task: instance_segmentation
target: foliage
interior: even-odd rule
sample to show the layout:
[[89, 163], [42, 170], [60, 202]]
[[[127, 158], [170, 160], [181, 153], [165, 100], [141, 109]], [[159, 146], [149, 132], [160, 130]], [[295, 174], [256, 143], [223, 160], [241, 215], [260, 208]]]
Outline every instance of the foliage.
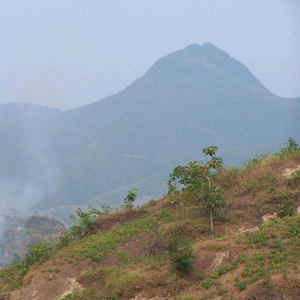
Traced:
[[206, 164], [205, 165], [208, 170], [213, 169], [221, 171], [220, 170], [226, 171], [223, 165], [223, 161], [221, 157], [216, 157], [216, 154], [218, 150], [218, 147], [214, 146], [209, 146], [211, 147], [203, 148], [202, 151], [205, 156], [210, 156], [210, 160], [206, 162]]
[[28, 252], [25, 256], [16, 267], [21, 275], [25, 275], [29, 270], [30, 266], [34, 265], [41, 264], [47, 261], [53, 253], [55, 249], [55, 245], [52, 243], [44, 243], [40, 242], [36, 244], [30, 244], [27, 250]]
[[173, 238], [169, 239], [165, 242], [165, 249], [167, 252], [170, 258], [171, 263], [175, 268], [177, 271], [183, 274], [187, 273], [192, 270], [194, 266], [193, 261], [195, 257], [195, 255], [191, 243], [186, 242], [178, 237]]
[[201, 283], [204, 288], [208, 289], [212, 286], [213, 282], [213, 280], [211, 279], [206, 279], [208, 280], [204, 281]]
[[235, 285], [238, 289], [240, 291], [247, 289], [246, 288], [246, 282], [244, 281], [240, 281], [242, 282], [236, 282]]
[[137, 193], [138, 189], [136, 188], [130, 188], [132, 189], [128, 191], [127, 195], [124, 199], [124, 203], [126, 204], [126, 208], [128, 209], [132, 209], [133, 207], [133, 203], [136, 199], [137, 197]]
[[204, 278], [204, 270], [202, 269], [201, 268], [197, 275], [197, 278], [201, 280]]
[[289, 179], [289, 183], [292, 184], [292, 183], [297, 184], [299, 184], [300, 182], [300, 171], [299, 169], [294, 171], [293, 171], [291, 175], [292, 175], [291, 179]]
[[153, 206], [156, 204], [156, 200], [151, 198], [148, 202], [148, 205]]
[[57, 245], [58, 249], [68, 245], [74, 241], [80, 238], [89, 230], [93, 229], [93, 224], [96, 219], [99, 215], [103, 215], [104, 213], [94, 208], [92, 204], [90, 203], [88, 207], [90, 209], [86, 212], [85, 213], [82, 209], [78, 207], [75, 211], [75, 212], [77, 216], [71, 215], [70, 218], [71, 220], [74, 224], [70, 226], [68, 230], [63, 231], [61, 236]]
[[258, 155], [255, 158], [247, 160], [246, 161], [243, 166], [244, 169], [248, 169], [257, 168], [260, 166], [265, 165], [269, 165], [276, 164], [281, 161], [286, 159], [290, 159], [291, 155], [300, 154], [300, 147], [298, 143], [293, 138], [289, 137], [287, 143], [285, 143], [286, 146], [280, 149], [277, 153], [273, 154], [270, 153]]
[[293, 216], [295, 208], [291, 206], [291, 203], [294, 201], [287, 195], [280, 195], [279, 194], [278, 199], [281, 200], [281, 203], [277, 205], [277, 207], [281, 216]]
[[[170, 178], [167, 183], [169, 188], [168, 195], [174, 194], [176, 196], [180, 196], [182, 200], [180, 204], [185, 205], [203, 208], [204, 212], [210, 214], [211, 222], [211, 230], [212, 228], [212, 215], [216, 213], [216, 208], [221, 207], [225, 207], [228, 205], [224, 200], [224, 191], [222, 186], [217, 184], [211, 184], [211, 181], [216, 178], [216, 173], [224, 168], [221, 158], [215, 156], [218, 148], [215, 145], [207, 148], [203, 148], [202, 151], [205, 155], [208, 155], [212, 158], [204, 164], [196, 161], [191, 162], [186, 166], [178, 166], [173, 169], [173, 173], [170, 174]], [[178, 185], [181, 190], [181, 194], [178, 189]]]
[[286, 147], [280, 149], [279, 151], [279, 155], [285, 155], [294, 153], [300, 150], [300, 146], [299, 145], [295, 140], [294, 138], [289, 137], [287, 143], [285, 143]]
[[113, 229], [106, 231], [105, 230], [76, 241], [72, 247], [67, 247], [63, 248], [59, 255], [60, 258], [59, 263], [70, 262], [75, 262], [75, 263], [88, 258], [92, 261], [99, 262], [103, 261], [113, 249], [115, 249], [118, 244], [123, 244], [129, 241], [134, 237], [139, 237], [142, 232], [146, 233], [156, 228], [159, 224], [171, 222], [173, 219], [170, 213], [166, 210], [162, 210], [149, 215], [145, 215], [135, 219], [134, 221], [125, 223], [123, 226], [119, 226]]

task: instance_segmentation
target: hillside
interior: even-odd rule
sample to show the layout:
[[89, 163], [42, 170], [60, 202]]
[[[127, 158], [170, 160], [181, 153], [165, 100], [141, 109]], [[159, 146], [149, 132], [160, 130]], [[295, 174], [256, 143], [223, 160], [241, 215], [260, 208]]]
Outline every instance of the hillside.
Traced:
[[4, 221], [1, 225], [2, 235], [0, 238], [0, 267], [3, 268], [7, 267], [11, 264], [16, 264], [22, 259], [23, 259], [27, 251], [29, 244], [34, 243], [50, 241], [52, 239], [58, 239], [64, 229], [65, 231], [65, 226], [59, 221], [47, 216], [25, 216], [10, 214], [3, 217]]
[[276, 155], [266, 155], [250, 160], [241, 168], [231, 168], [212, 177], [216, 183], [223, 186], [228, 207], [218, 209], [217, 214], [214, 218], [214, 231], [210, 232], [208, 216], [203, 215], [203, 210], [192, 206], [187, 207], [180, 205], [181, 195], [165, 197], [134, 209], [127, 209], [99, 216], [80, 239], [68, 242], [64, 237], [55, 251], [32, 256], [35, 262], [30, 265], [21, 264], [1, 271], [0, 275], [1, 299], [42, 299], [46, 300], [89, 299], [178, 299], [186, 300], [203, 299], [265, 299], [300, 299], [300, 262], [299, 258], [300, 242], [300, 149], [288, 146]]
[[139, 79], [120, 92], [95, 103], [64, 112], [58, 111], [49, 112], [49, 108], [22, 107], [18, 104], [12, 104], [0, 107], [0, 116], [6, 116], [0, 123], [0, 163], [2, 167], [0, 171], [0, 199], [6, 208], [17, 207], [23, 209], [58, 212], [60, 216], [66, 215], [71, 205], [86, 205], [90, 202], [97, 204], [119, 203], [124, 197], [120, 191], [134, 186], [140, 189], [139, 197], [144, 198], [159, 197], [166, 192], [166, 184], [155, 178], [168, 176], [174, 165], [185, 164], [190, 160], [201, 157], [201, 149], [206, 145], [218, 145], [229, 153], [228, 165], [233, 161], [237, 164], [261, 151], [275, 151], [288, 136], [300, 140], [300, 98], [290, 99], [278, 97], [266, 89], [242, 63], [237, 61], [228, 54], [208, 42], [201, 46], [194, 44], [161, 58]]

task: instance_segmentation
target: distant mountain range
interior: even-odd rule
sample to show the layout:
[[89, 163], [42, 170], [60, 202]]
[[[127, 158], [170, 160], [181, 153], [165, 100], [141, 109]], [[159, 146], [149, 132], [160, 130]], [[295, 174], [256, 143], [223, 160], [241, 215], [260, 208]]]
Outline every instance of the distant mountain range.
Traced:
[[30, 104], [13, 103], [0, 105], [0, 200], [7, 209], [14, 207], [23, 212], [43, 209], [52, 211], [63, 218], [65, 206], [86, 204], [90, 202], [101, 204], [117, 203], [123, 200], [131, 186], [138, 187], [140, 197], [161, 196], [165, 189], [162, 183], [168, 179], [168, 175], [176, 165], [201, 158], [201, 148], [216, 144], [222, 149], [231, 149], [221, 153], [237, 163], [255, 153], [276, 148], [276, 143], [282, 143], [290, 136], [300, 141], [300, 98], [289, 99], [276, 96], [266, 89], [244, 65], [210, 43], [201, 45], [194, 44], [161, 58], [139, 79], [117, 94], [103, 99], [95, 103], [64, 112], [57, 110]]

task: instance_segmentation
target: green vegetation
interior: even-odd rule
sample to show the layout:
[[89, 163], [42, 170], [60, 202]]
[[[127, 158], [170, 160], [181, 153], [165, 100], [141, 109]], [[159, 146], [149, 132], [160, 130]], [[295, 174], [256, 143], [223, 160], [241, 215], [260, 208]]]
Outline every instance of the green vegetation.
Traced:
[[246, 282], [244, 281], [240, 281], [242, 282], [236, 282], [235, 285], [239, 291], [245, 290], [246, 288]]
[[279, 212], [283, 217], [286, 216], [292, 216], [294, 213], [295, 208], [291, 206], [293, 199], [291, 199], [289, 195], [279, 195], [278, 198], [281, 202], [281, 203], [277, 205]]
[[202, 285], [205, 289], [209, 289], [212, 285], [213, 284], [213, 280], [209, 279], [205, 280], [207, 281], [202, 281], [201, 285], [202, 283]]
[[133, 207], [133, 203], [136, 199], [137, 197], [137, 193], [138, 189], [136, 188], [130, 188], [132, 189], [128, 191], [127, 195], [124, 199], [124, 203], [126, 204], [126, 208], [128, 209], [132, 209]]
[[[275, 285], [285, 287], [299, 273], [300, 233], [300, 216], [295, 214], [300, 192], [300, 186], [286, 177], [286, 169], [298, 164], [300, 157], [298, 150], [287, 154], [284, 150], [275, 155], [266, 155], [252, 165], [248, 164], [231, 172], [225, 171], [221, 168], [208, 169], [210, 160], [215, 164], [213, 157], [205, 164], [198, 164], [182, 167], [182, 178], [188, 182], [189, 177], [196, 181], [201, 179], [197, 169], [206, 168], [205, 176], [209, 176], [213, 183], [224, 187], [224, 199], [229, 206], [215, 208], [214, 231], [209, 230], [209, 221], [204, 213], [208, 208], [195, 205], [179, 205], [184, 199], [177, 186], [175, 193], [156, 201], [151, 201], [143, 206], [135, 208], [124, 203], [117, 210], [106, 206], [99, 212], [92, 208], [86, 212], [76, 209], [77, 217], [75, 223], [68, 229], [72, 233], [72, 226], [81, 225], [81, 234], [65, 243], [60, 240], [56, 243], [39, 243], [30, 246], [27, 256], [18, 264], [0, 272], [2, 283], [0, 294], [20, 288], [28, 284], [32, 285], [42, 282], [41, 284], [58, 283], [61, 278], [76, 276], [78, 282], [83, 285], [85, 291], [71, 293], [62, 299], [129, 299], [143, 293], [151, 295], [157, 293], [168, 295], [174, 298], [191, 298], [190, 293], [196, 299], [214, 299], [219, 296], [223, 299], [230, 299], [238, 293], [242, 298], [256, 293], [257, 287], [264, 286], [264, 290], [272, 289]], [[298, 285], [289, 287], [288, 292], [296, 296]], [[204, 180], [198, 185], [202, 188], [208, 180]], [[280, 288], [281, 292], [286, 295], [288, 289]], [[208, 151], [215, 151], [217, 147], [208, 147]], [[262, 216], [272, 216], [263, 222]], [[181, 189], [188, 187], [182, 184]], [[262, 224], [256, 228], [256, 224]]]
[[65, 246], [70, 244], [76, 240], [80, 239], [83, 235], [87, 233], [88, 231], [93, 230], [93, 224], [97, 217], [106, 213], [107, 213], [107, 207], [104, 207], [104, 212], [95, 209], [91, 203], [90, 202], [88, 211], [84, 212], [83, 212], [81, 208], [74, 209], [77, 216], [71, 215], [70, 218], [71, 220], [74, 224], [70, 226], [68, 230], [63, 231], [59, 239], [59, 241], [57, 245], [57, 248], [61, 248]]
[[[210, 217], [210, 226], [213, 231], [213, 214], [216, 214], [216, 209], [220, 207], [225, 207], [228, 205], [224, 200], [224, 194], [223, 187], [218, 184], [211, 184], [212, 181], [218, 177], [213, 171], [217, 171], [224, 170], [222, 159], [215, 156], [218, 149], [215, 145], [207, 148], [203, 148], [202, 151], [204, 155], [208, 155], [212, 158], [204, 164], [202, 163], [198, 164], [198, 161], [191, 162], [186, 166], [179, 166], [175, 167], [172, 174], [170, 174], [170, 178], [167, 184], [169, 188], [168, 195], [174, 194], [177, 197], [181, 199], [181, 204], [183, 205], [203, 208], [205, 213], [208, 213]], [[180, 190], [176, 187], [179, 186]]]
[[192, 244], [185, 241], [177, 237], [176, 238], [172, 238], [167, 240], [165, 243], [165, 248], [169, 256], [171, 263], [175, 268], [177, 271], [183, 274], [187, 273], [192, 270], [194, 266], [193, 261], [195, 257], [195, 255], [193, 251]]

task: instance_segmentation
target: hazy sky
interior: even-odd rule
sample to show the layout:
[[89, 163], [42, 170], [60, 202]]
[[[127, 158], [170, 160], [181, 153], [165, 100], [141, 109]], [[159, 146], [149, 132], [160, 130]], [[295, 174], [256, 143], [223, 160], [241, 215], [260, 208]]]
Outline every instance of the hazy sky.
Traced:
[[158, 58], [194, 43], [210, 42], [245, 64], [250, 70], [269, 90], [278, 95], [288, 97], [300, 96], [300, 0], [217, 0], [203, 1], [153, 0], [149, 1], [133, 0], [80, 0], [22, 1], [13, 0], [1, 3], [0, 18], [0, 36], [1, 40], [0, 59], [0, 103], [13, 102], [27, 102], [65, 109], [73, 108], [94, 102], [106, 96], [116, 93], [144, 74]]

